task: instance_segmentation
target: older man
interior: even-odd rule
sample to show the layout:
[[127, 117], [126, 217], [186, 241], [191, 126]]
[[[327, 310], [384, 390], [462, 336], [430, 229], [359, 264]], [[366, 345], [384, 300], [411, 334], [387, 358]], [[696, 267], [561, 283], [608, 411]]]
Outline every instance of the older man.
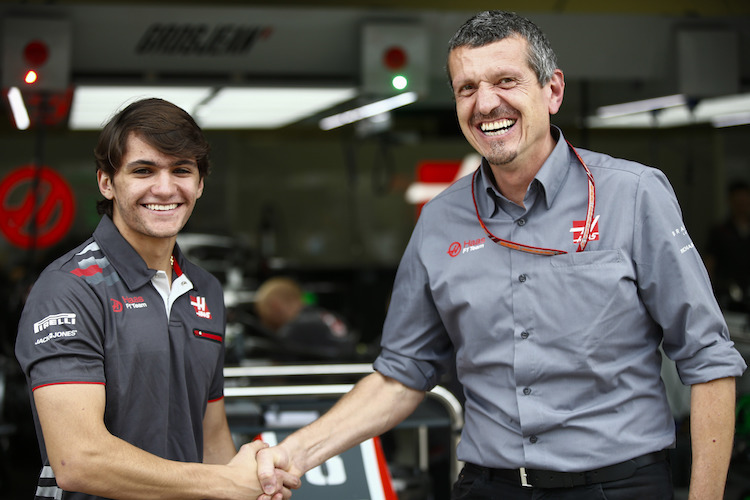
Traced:
[[530, 21], [511, 13], [492, 11], [478, 14], [462, 26], [449, 43], [448, 69], [461, 131], [483, 158], [477, 172], [458, 181], [425, 206], [401, 262], [383, 332], [382, 351], [374, 364], [375, 370], [320, 419], [286, 438], [278, 447], [259, 451], [259, 471], [266, 494], [274, 492], [273, 464], [298, 475], [360, 441], [392, 428], [416, 408], [426, 391], [433, 387], [453, 356], [465, 394], [465, 425], [457, 452], [466, 465], [453, 489], [453, 499], [672, 499], [672, 488], [666, 450], [675, 444], [674, 424], [660, 374], [659, 345], [676, 362], [682, 382], [692, 387], [692, 460], [691, 500], [722, 499], [733, 438], [734, 380], [747, 366], [733, 346], [701, 260], [686, 231], [675, 195], [665, 176], [657, 169], [572, 147], [550, 120], [563, 103], [564, 77], [545, 35]]

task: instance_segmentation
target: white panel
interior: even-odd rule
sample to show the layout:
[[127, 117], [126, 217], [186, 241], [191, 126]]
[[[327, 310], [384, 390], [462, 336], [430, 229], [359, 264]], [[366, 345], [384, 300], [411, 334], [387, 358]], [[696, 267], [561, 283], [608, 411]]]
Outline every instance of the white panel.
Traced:
[[27, 70], [31, 68], [24, 57], [24, 48], [30, 43], [36, 41], [42, 42], [48, 50], [48, 59], [38, 67], [39, 79], [33, 86], [34, 90], [65, 90], [69, 84], [71, 53], [70, 23], [63, 19], [50, 19], [42, 17], [5, 17], [2, 24], [3, 40], [3, 58], [2, 63], [3, 87], [16, 86], [23, 89], [23, 78]]
[[[396, 73], [402, 73], [408, 76], [409, 86], [402, 91], [411, 91], [424, 94], [427, 90], [429, 69], [428, 51], [429, 47], [427, 33], [424, 27], [420, 25], [401, 23], [393, 23], [385, 24], [366, 24], [362, 29], [361, 52], [362, 69], [361, 74], [361, 88], [364, 93], [380, 96], [394, 95], [399, 92], [391, 86], [391, 80]], [[386, 54], [390, 49], [401, 50], [405, 56], [404, 66], [397, 69], [390, 69], [385, 62]]]

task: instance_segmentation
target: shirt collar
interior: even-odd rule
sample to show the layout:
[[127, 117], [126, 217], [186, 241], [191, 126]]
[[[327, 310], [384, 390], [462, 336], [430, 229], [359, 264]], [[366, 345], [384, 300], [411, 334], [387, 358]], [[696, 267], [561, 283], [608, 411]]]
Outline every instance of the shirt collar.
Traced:
[[[143, 286], [152, 279], [157, 270], [150, 269], [142, 258], [120, 233], [109, 216], [104, 215], [93, 233], [93, 237], [119, 276], [130, 290], [134, 290]], [[182, 254], [177, 245], [175, 245], [174, 260], [184, 266]]]
[[[545, 161], [527, 190], [525, 200], [530, 201], [541, 195], [544, 199], [547, 209], [551, 208], [553, 202], [561, 188], [572, 163], [577, 161], [571, 151], [560, 129], [553, 125], [551, 129], [553, 137], [557, 138], [557, 143], [552, 152]], [[490, 167], [486, 159], [482, 158], [480, 169], [481, 174], [477, 187], [477, 193], [486, 193], [486, 196], [478, 196], [477, 202], [482, 213], [491, 216], [495, 215], [499, 208], [499, 200], [505, 199], [496, 189], [492, 180]]]

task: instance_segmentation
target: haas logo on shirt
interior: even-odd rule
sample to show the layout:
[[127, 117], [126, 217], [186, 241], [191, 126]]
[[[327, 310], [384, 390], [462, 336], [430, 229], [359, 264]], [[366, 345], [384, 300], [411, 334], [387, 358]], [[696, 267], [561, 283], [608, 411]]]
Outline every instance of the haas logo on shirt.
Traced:
[[191, 304], [194, 308], [197, 316], [208, 319], [212, 318], [211, 312], [207, 309], [206, 300], [204, 297], [190, 295]]
[[[573, 226], [570, 230], [571, 233], [573, 233], [574, 238], [573, 242], [577, 244], [581, 241], [583, 234], [585, 226], [586, 221], [573, 221]], [[593, 220], [591, 229], [588, 237], [588, 241], [592, 241], [599, 240], [599, 220], [600, 216], [598, 214]]]

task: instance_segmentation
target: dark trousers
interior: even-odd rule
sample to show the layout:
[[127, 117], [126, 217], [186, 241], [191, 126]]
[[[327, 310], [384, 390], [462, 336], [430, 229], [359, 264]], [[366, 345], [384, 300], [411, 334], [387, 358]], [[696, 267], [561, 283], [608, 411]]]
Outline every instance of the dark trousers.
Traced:
[[632, 500], [673, 500], [673, 487], [671, 477], [671, 468], [668, 461], [664, 460], [638, 469], [634, 475], [626, 479], [569, 488], [553, 488], [549, 489], [522, 487], [519, 480], [513, 481], [493, 476], [487, 471], [477, 471], [464, 468], [452, 490], [451, 500]]

